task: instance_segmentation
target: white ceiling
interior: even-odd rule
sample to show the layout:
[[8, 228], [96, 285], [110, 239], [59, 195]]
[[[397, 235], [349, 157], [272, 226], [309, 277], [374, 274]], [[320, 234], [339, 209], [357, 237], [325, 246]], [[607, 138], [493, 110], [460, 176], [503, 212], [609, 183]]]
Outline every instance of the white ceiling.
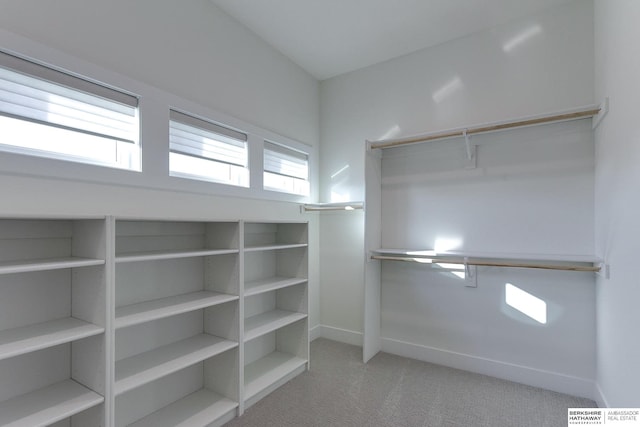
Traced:
[[322, 80], [432, 46], [510, 21], [533, 13], [544, 8], [566, 3], [571, 0], [210, 0], [215, 4], [243, 24], [315, 77]]

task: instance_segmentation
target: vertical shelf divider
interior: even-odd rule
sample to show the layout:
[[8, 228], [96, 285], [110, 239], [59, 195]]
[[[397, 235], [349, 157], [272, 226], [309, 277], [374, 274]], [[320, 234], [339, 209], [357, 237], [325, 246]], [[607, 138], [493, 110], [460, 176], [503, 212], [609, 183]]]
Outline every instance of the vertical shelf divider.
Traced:
[[246, 221], [241, 220], [239, 226], [239, 291], [240, 298], [239, 305], [239, 339], [238, 362], [238, 392], [239, 401], [238, 416], [243, 415], [245, 408], [245, 389], [244, 385], [245, 369], [245, 349], [244, 342], [245, 336], [244, 332], [245, 328], [245, 264], [246, 260], [245, 255], [245, 247], [246, 243], [245, 236]]

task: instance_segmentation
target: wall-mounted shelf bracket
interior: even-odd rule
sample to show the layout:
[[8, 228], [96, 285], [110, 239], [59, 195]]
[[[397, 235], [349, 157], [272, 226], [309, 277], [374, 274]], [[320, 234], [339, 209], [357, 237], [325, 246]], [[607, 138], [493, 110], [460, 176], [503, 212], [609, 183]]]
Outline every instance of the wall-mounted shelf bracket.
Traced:
[[599, 107], [599, 111], [594, 117], [593, 115], [592, 124], [592, 129], [596, 129], [607, 114], [609, 110], [609, 98], [605, 97], [603, 101], [600, 105]]
[[366, 151], [368, 152], [372, 151], [373, 147], [372, 149], [372, 141], [368, 140], [365, 140], [366, 147]]
[[467, 132], [467, 129], [463, 129], [463, 135], [465, 140], [467, 156], [467, 162], [466, 169], [475, 169], [477, 166], [476, 156], [477, 152], [477, 146], [471, 144], [470, 137]]
[[472, 288], [477, 288], [477, 266], [468, 264], [468, 257], [464, 257], [465, 277], [465, 286]]

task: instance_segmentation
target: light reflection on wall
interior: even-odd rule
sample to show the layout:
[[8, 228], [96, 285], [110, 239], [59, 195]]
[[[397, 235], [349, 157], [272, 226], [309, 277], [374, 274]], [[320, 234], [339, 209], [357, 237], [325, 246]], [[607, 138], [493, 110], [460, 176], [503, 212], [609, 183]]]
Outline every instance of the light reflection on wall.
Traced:
[[440, 253], [454, 250], [458, 249], [462, 247], [463, 241], [461, 238], [451, 238], [437, 237], [434, 242], [433, 248], [436, 253]]
[[505, 283], [505, 301], [507, 305], [515, 309], [530, 318], [541, 324], [547, 324], [547, 305], [545, 301], [517, 287], [510, 283]]
[[432, 96], [433, 102], [440, 103], [453, 94], [463, 88], [463, 83], [459, 76], [454, 76], [452, 79], [433, 92]]
[[506, 41], [502, 47], [504, 52], [509, 53], [514, 51], [528, 41], [534, 37], [542, 33], [542, 27], [538, 24], [536, 24], [526, 28], [522, 31]]
[[331, 181], [331, 189], [330, 202], [333, 203], [350, 201], [350, 193], [346, 187], [347, 187], [350, 169], [350, 165], [346, 164], [333, 173], [332, 173], [330, 177]]
[[398, 124], [395, 124], [388, 130], [378, 138], [376, 139], [379, 140], [392, 139], [400, 134], [401, 129]]

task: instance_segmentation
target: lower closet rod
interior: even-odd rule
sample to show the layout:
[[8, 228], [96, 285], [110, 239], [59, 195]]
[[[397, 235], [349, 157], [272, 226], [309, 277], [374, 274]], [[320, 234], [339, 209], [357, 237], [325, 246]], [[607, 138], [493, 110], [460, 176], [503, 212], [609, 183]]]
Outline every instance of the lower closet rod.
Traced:
[[[440, 263], [465, 265], [484, 266], [519, 268], [528, 268], [552, 270], [577, 271], [586, 272], [600, 272], [601, 266], [566, 265], [543, 264], [510, 262], [490, 261], [472, 260], [464, 261], [456, 259], [408, 257], [400, 257], [376, 255], [372, 255], [370, 259], [381, 260], [386, 260], [437, 264]], [[422, 260], [427, 260], [426, 262]]]

